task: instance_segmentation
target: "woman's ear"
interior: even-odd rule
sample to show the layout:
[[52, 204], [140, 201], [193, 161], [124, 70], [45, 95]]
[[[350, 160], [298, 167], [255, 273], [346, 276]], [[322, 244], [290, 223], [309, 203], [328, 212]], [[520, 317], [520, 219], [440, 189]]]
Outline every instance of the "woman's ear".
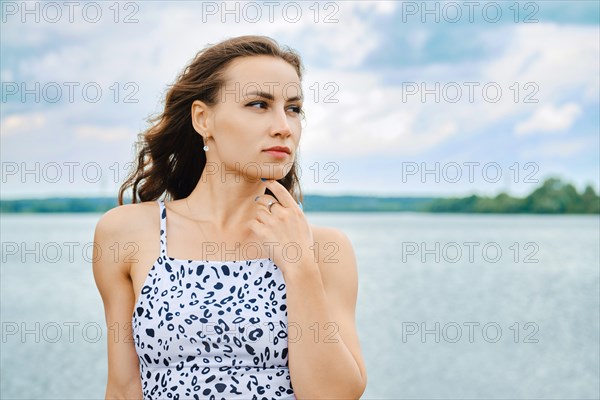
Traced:
[[208, 106], [203, 102], [199, 100], [195, 100], [192, 104], [191, 109], [191, 118], [193, 127], [197, 133], [201, 134], [207, 132], [209, 129], [208, 117], [210, 110]]

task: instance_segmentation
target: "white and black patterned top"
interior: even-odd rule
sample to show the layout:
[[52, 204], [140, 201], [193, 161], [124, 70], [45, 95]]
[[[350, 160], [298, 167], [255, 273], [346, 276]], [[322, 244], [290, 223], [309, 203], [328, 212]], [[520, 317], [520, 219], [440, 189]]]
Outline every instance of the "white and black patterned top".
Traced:
[[132, 322], [133, 336], [138, 357], [144, 399], [295, 399], [288, 366], [288, 349], [286, 295], [286, 287], [281, 271], [270, 258], [238, 261], [206, 261], [173, 259], [167, 254], [166, 209], [163, 201], [159, 201], [161, 240], [161, 253], [148, 273], [133, 311]]

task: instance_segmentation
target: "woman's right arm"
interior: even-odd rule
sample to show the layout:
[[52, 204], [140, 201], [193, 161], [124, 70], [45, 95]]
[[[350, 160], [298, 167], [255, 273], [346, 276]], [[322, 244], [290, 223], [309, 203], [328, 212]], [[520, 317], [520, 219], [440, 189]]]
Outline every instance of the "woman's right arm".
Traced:
[[123, 238], [120, 233], [123, 226], [127, 226], [127, 206], [122, 206], [110, 210], [101, 217], [96, 226], [94, 238], [93, 272], [95, 281], [103, 302], [107, 327], [108, 347], [108, 375], [105, 399], [143, 399], [138, 357], [134, 344], [131, 323], [135, 298], [129, 272], [129, 263], [125, 262], [126, 255], [120, 255], [127, 252], [112, 251], [116, 248], [122, 248], [124, 244]]

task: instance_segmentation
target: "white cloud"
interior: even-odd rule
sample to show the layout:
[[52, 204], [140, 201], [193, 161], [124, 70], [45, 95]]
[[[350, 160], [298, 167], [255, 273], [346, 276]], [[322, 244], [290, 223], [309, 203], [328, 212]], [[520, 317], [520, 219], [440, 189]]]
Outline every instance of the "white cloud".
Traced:
[[515, 128], [515, 132], [517, 136], [539, 133], [544, 133], [559, 132], [567, 130], [581, 113], [581, 109], [576, 103], [568, 103], [561, 107], [555, 107], [554, 105], [540, 106], [530, 118], [517, 124]]
[[[575, 156], [587, 148], [594, 145], [593, 141], [589, 140], [589, 138], [581, 138], [577, 139], [566, 140], [547, 142], [533, 148], [521, 151], [524, 157], [544, 157], [550, 160], [558, 158], [566, 159]], [[597, 148], [597, 141], [596, 146]]]
[[[597, 102], [600, 88], [600, 67], [599, 62], [600, 44], [598, 40], [598, 26], [590, 26], [558, 25], [547, 23], [538, 23], [506, 28], [506, 33], [499, 29], [498, 34], [488, 40], [505, 41], [504, 50], [498, 58], [491, 59], [482, 69], [482, 77], [490, 81], [511, 84], [518, 81], [521, 89], [519, 99], [506, 104], [509, 109], [524, 108], [524, 96], [534, 91], [522, 89], [526, 82], [535, 83], [539, 89], [535, 97], [543, 102], [555, 103], [564, 96], [574, 95], [590, 102]], [[515, 92], [509, 90], [507, 94], [512, 97]]]
[[[415, 155], [439, 145], [452, 136], [458, 133], [458, 125], [449, 118], [430, 118], [436, 107], [430, 107], [419, 101], [401, 102], [401, 88], [384, 86], [378, 74], [361, 72], [351, 73], [335, 73], [323, 70], [311, 70], [307, 75], [308, 82], [319, 82], [322, 91], [316, 101], [305, 105], [308, 116], [308, 124], [303, 135], [302, 146], [304, 152], [314, 154], [323, 153], [329, 156], [342, 155], [388, 154], [403, 155]], [[323, 91], [323, 82], [329, 82], [339, 89], [332, 97], [338, 103], [328, 103], [324, 101], [325, 95], [335, 93], [331, 91]], [[307, 99], [314, 100], [315, 91], [308, 91]]]
[[42, 113], [25, 113], [23, 114], [16, 114], [8, 116], [2, 119], [0, 123], [0, 132], [3, 137], [11, 136], [31, 130], [42, 130], [46, 125], [46, 116]]

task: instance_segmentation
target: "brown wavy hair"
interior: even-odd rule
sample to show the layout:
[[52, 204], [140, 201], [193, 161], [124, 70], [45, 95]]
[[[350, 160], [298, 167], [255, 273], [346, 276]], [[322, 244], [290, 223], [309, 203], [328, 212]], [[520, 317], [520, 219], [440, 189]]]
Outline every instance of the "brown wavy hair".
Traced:
[[[286, 46], [280, 46], [275, 40], [265, 36], [246, 35], [228, 39], [214, 45], [210, 45], [198, 52], [194, 58], [182, 71], [166, 93], [164, 109], [160, 114], [146, 120], [152, 126], [138, 135], [138, 140], [135, 144], [137, 164], [120, 187], [118, 197], [118, 204], [123, 205], [123, 195], [131, 187], [133, 192], [132, 203], [157, 200], [166, 192], [166, 199], [175, 200], [187, 197], [193, 190], [199, 181], [207, 161], [201, 136], [194, 130], [191, 118], [191, 106], [194, 100], [200, 100], [210, 106], [216, 105], [218, 99], [219, 91], [225, 83], [224, 71], [231, 61], [239, 57], [266, 55], [281, 58], [294, 67], [301, 82], [304, 68], [298, 53]], [[297, 159], [286, 176], [278, 180], [288, 191], [296, 201], [304, 202], [299, 180]]]

